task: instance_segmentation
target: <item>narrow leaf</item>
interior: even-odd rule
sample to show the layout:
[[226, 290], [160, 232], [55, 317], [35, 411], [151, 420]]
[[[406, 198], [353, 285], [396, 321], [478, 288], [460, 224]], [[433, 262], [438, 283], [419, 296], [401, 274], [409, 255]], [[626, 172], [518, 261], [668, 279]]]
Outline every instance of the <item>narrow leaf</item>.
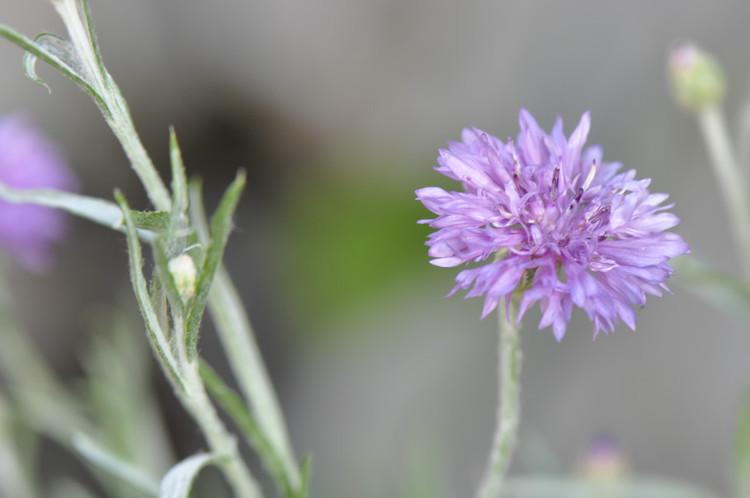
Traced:
[[202, 196], [202, 184], [201, 180], [197, 178], [193, 178], [189, 185], [189, 192], [190, 202], [189, 206], [191, 222], [197, 233], [201, 243], [208, 246], [210, 242], [210, 238], [209, 229], [205, 213], [206, 213], [205, 207]]
[[186, 215], [189, 204], [186, 173], [176, 135], [174, 129], [170, 126], [170, 154], [172, 174], [172, 193], [173, 197], [172, 214], [172, 219], [186, 219]]
[[149, 292], [151, 299], [152, 306], [158, 318], [160, 324], [163, 330], [169, 330], [168, 315], [168, 309], [166, 296], [159, 277], [158, 276], [158, 270], [153, 272], [151, 282], [150, 280]]
[[[115, 204], [105, 200], [62, 191], [45, 189], [19, 190], [12, 188], [0, 183], [0, 198], [8, 202], [19, 204], [32, 204], [64, 210], [69, 213], [116, 230], [124, 231], [122, 210]], [[152, 241], [155, 235], [151, 229], [157, 226], [149, 216], [136, 215], [141, 223], [142, 229], [134, 222], [139, 237], [146, 241]]]
[[197, 285], [196, 294], [190, 309], [187, 322], [187, 345], [189, 354], [194, 357], [196, 353], [197, 337], [202, 317], [205, 310], [209, 292], [217, 270], [221, 263], [226, 245], [232, 226], [232, 217], [234, 213], [246, 181], [245, 173], [240, 171], [235, 179], [226, 191], [213, 217], [211, 225], [211, 238], [201, 270]]
[[[40, 49], [44, 50], [63, 64], [71, 72], [75, 74], [83, 80], [89, 85], [91, 85], [90, 78], [86, 72], [82, 63], [70, 41], [55, 34], [49, 33], [41, 33], [34, 38], [34, 42]], [[36, 82], [41, 84], [50, 90], [47, 84], [36, 75], [35, 67], [38, 57], [34, 54], [27, 51], [24, 57], [24, 66], [29, 77]]]
[[200, 471], [207, 465], [214, 463], [218, 458], [213, 454], [202, 453], [191, 456], [172, 467], [162, 480], [160, 485], [159, 498], [188, 498], [194, 481]]
[[89, 36], [94, 53], [97, 59], [97, 63], [100, 68], [104, 68], [104, 66], [98, 43], [97, 37], [93, 26], [92, 17], [89, 2], [88, 0], [82, 0], [83, 7], [84, 9], [83, 13]]
[[206, 250], [210, 243], [210, 239], [208, 225], [205, 215], [205, 208], [202, 197], [202, 181], [198, 178], [193, 178], [189, 183], [188, 187], [189, 205], [189, 215], [190, 223], [195, 232], [195, 238], [196, 245], [194, 249], [191, 253], [197, 266], [201, 268], [205, 260]]
[[167, 230], [169, 223], [169, 213], [165, 211], [157, 211], [151, 212], [137, 211], [133, 210], [131, 213], [131, 217], [136, 228], [141, 230], [145, 230], [151, 232], [162, 232]]
[[32, 53], [28, 51], [24, 53], [23, 60], [24, 69], [26, 76], [36, 83], [42, 85], [49, 91], [47, 92], [51, 94], [51, 89], [47, 83], [42, 78], [37, 75], [36, 70], [36, 64], [38, 57]]
[[159, 278], [168, 297], [170, 305], [173, 307], [173, 311], [178, 311], [184, 317], [185, 304], [180, 296], [174, 277], [169, 270], [169, 256], [165, 245], [165, 241], [162, 237], [158, 237], [153, 246], [153, 252]]
[[189, 204], [187, 188], [187, 180], [181, 154], [174, 129], [170, 127], [170, 156], [172, 172], [172, 208], [168, 223], [168, 229], [157, 241], [154, 248], [157, 267], [173, 307], [177, 309], [181, 315], [185, 317], [185, 305], [177, 287], [174, 277], [168, 267], [169, 263], [172, 259], [181, 255], [192, 246], [194, 246], [196, 239], [195, 231], [190, 227], [187, 212]]
[[116, 190], [115, 195], [122, 212], [125, 223], [128, 246], [131, 280], [134, 292], [142, 314], [151, 343], [160, 360], [163, 367], [176, 386], [181, 386], [182, 382], [178, 372], [176, 361], [173, 356], [164, 332], [160, 325], [159, 317], [152, 305], [147, 283], [142, 271], [143, 262], [141, 248], [137, 235], [136, 229], [130, 214], [130, 208], [120, 192]]
[[241, 397], [233, 390], [227, 386], [221, 378], [212, 368], [209, 364], [201, 360], [199, 366], [200, 375], [208, 391], [234, 422], [246, 438], [248, 442], [258, 454], [264, 466], [273, 479], [278, 489], [284, 496], [296, 498], [300, 496], [293, 491], [289, 482], [284, 473], [283, 466], [274, 451], [272, 447], [261, 431]]
[[137, 467], [131, 463], [124, 460], [122, 458], [96, 442], [89, 437], [81, 433], [77, 433], [72, 437], [71, 442], [74, 449], [95, 466], [112, 474], [139, 490], [151, 496], [157, 496], [159, 491], [159, 486], [155, 479], [150, 476], [145, 470]]
[[32, 80], [49, 88], [36, 74], [35, 67], [35, 58], [40, 59], [59, 71], [77, 84], [94, 99], [98, 106], [106, 116], [110, 116], [110, 112], [103, 98], [87, 80], [85, 76], [79, 73], [73, 66], [80, 65], [73, 63], [73, 56], [61, 58], [60, 51], [63, 44], [58, 42], [50, 42], [51, 38], [56, 36], [45, 33], [39, 35], [47, 45], [42, 45], [5, 25], [0, 24], [0, 35], [25, 50], [30, 54], [24, 58], [24, 67], [28, 75]]
[[735, 439], [734, 469], [735, 475], [736, 496], [741, 497], [750, 496], [750, 397], [744, 403], [741, 411]]

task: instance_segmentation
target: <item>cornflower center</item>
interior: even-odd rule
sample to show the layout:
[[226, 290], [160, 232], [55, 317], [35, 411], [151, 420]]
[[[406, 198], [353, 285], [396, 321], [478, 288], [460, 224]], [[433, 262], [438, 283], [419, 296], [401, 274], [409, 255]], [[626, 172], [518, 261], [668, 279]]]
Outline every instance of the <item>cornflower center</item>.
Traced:
[[521, 169], [514, 153], [514, 165], [513, 184], [522, 204], [520, 224], [513, 225], [522, 228], [526, 231], [526, 241], [519, 246], [510, 250], [515, 253], [526, 255], [532, 258], [540, 258], [552, 252], [558, 259], [565, 258], [586, 264], [599, 243], [607, 238], [606, 229], [611, 211], [610, 196], [605, 197], [595, 188], [590, 191], [597, 172], [597, 164], [594, 160], [584, 181], [576, 188], [577, 180], [567, 187], [567, 193], [562, 194], [561, 190], [567, 186], [561, 184], [561, 171], [559, 166], [555, 167], [548, 185], [530, 185], [520, 173]]

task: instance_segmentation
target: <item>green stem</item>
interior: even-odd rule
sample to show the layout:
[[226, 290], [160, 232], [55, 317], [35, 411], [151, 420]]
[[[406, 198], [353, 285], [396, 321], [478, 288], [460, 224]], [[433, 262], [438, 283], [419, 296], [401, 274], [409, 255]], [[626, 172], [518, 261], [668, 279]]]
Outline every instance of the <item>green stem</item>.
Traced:
[[145, 189], [150, 201], [158, 211], [171, 211], [171, 198], [169, 192], [158, 173], [150, 157], [142, 144], [133, 124], [132, 118], [122, 96], [116, 86], [111, 94], [104, 94], [111, 114], [108, 118], [105, 114], [107, 122], [119, 141], [130, 162], [132, 167]]
[[499, 496], [515, 445], [519, 419], [520, 397], [520, 373], [522, 357], [518, 331], [515, 322], [518, 310], [518, 302], [513, 298], [510, 307], [510, 313], [508, 317], [503, 302], [498, 306], [499, 344], [499, 362], [498, 375], [499, 389], [497, 413], [498, 424], [496, 430], [486, 469], [476, 493], [476, 498], [495, 498]]
[[184, 380], [186, 387], [185, 391], [179, 393], [181, 400], [201, 429], [211, 450], [220, 457], [219, 465], [235, 493], [235, 498], [262, 498], [262, 492], [241, 458], [235, 437], [229, 433], [217, 413], [206, 392], [198, 372], [197, 363], [193, 363], [183, 368]]
[[725, 117], [720, 107], [716, 105], [703, 109], [697, 113], [697, 118], [707, 146], [709, 154], [728, 214], [737, 246], [742, 258], [743, 273], [746, 277], [750, 279], [750, 206], [746, 190], [746, 180], [740, 169], [730, 140]]

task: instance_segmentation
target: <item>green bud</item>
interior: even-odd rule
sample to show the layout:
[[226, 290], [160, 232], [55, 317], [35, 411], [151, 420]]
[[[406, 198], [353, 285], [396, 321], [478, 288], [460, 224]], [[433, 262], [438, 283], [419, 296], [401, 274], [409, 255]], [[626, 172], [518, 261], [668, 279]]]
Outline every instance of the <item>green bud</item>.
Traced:
[[692, 111], [698, 111], [719, 103], [723, 99], [726, 88], [726, 82], [724, 74], [718, 61], [695, 45], [689, 42], [683, 42], [671, 50], [669, 56], [669, 69], [672, 88], [675, 98], [680, 105]]
[[183, 303], [188, 303], [194, 297], [196, 290], [197, 271], [196, 266], [192, 258], [187, 254], [183, 254], [169, 261], [168, 265], [168, 269], [172, 276]]

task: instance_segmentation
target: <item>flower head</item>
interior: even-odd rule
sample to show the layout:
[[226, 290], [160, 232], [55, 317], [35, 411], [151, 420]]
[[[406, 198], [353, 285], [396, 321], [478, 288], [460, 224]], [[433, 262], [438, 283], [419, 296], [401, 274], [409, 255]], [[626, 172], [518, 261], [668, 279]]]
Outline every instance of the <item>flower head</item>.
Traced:
[[[0, 118], [0, 182], [15, 189], [30, 189], [47, 188], [63, 190], [75, 190], [78, 183], [53, 144], [24, 121], [17, 117]], [[11, 204], [5, 201], [0, 201], [0, 247], [11, 255], [20, 264], [33, 271], [44, 271], [52, 261], [52, 243], [63, 237], [66, 231], [66, 218], [63, 212], [49, 208], [32, 205]]]
[[417, 198], [438, 218], [420, 221], [436, 229], [427, 242], [433, 265], [448, 267], [494, 259], [489, 263], [461, 271], [456, 278], [457, 285], [449, 295], [460, 289], [471, 289], [466, 297], [486, 295], [482, 318], [492, 311], [504, 297], [507, 304], [516, 288], [522, 293], [518, 321], [531, 306], [539, 301], [542, 313], [540, 329], [551, 325], [558, 341], [564, 336], [573, 305], [584, 309], [594, 324], [594, 338], [601, 329], [607, 334], [621, 320], [634, 330], [636, 321], [633, 305], [644, 306], [647, 294], [660, 296], [666, 279], [674, 272], [667, 260], [690, 251], [679, 235], [664, 231], [680, 223], [675, 215], [664, 211], [673, 205], [661, 205], [667, 198], [667, 194], [649, 194], [649, 180], [636, 180], [634, 170], [619, 173], [622, 164], [602, 162], [602, 149], [596, 145], [583, 149], [590, 127], [590, 117], [588, 111], [568, 139], [564, 134], [560, 117], [549, 135], [544, 132], [528, 111], [522, 110], [519, 117], [521, 130], [515, 143], [510, 138], [506, 143], [476, 128], [463, 130], [461, 142], [449, 142], [447, 150], [440, 150], [437, 171], [463, 184], [464, 192], [449, 192], [435, 186], [416, 190]]

